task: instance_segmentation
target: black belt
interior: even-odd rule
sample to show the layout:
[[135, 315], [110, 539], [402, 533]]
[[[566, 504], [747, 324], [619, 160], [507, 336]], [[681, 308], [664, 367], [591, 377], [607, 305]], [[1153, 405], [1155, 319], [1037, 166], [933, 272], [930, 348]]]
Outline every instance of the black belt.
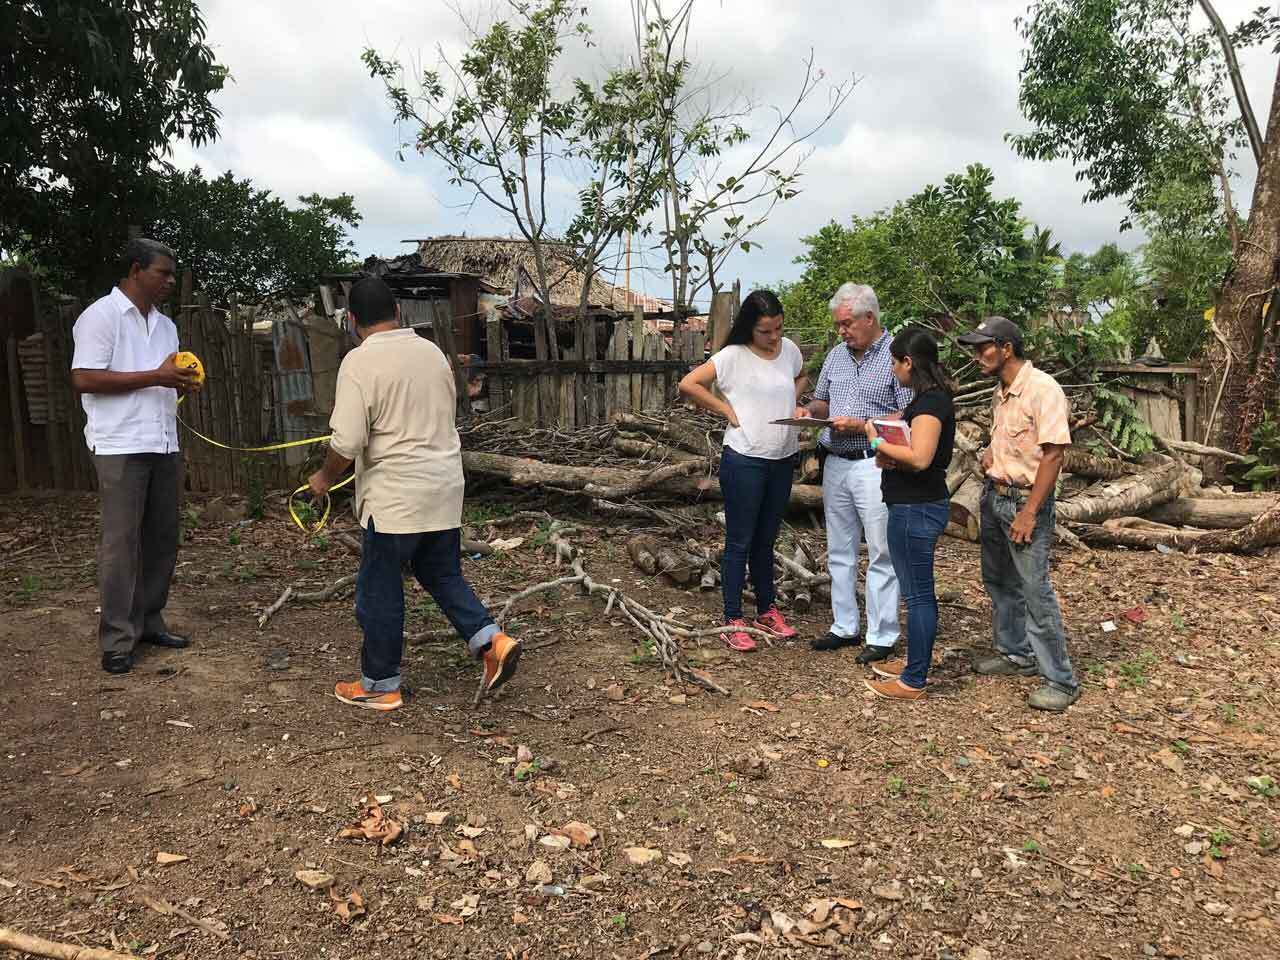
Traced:
[[841, 459], [857, 461], [873, 458], [875, 456], [875, 452], [869, 449], [847, 452], [837, 451], [823, 444], [823, 449], [827, 455], [834, 456]]

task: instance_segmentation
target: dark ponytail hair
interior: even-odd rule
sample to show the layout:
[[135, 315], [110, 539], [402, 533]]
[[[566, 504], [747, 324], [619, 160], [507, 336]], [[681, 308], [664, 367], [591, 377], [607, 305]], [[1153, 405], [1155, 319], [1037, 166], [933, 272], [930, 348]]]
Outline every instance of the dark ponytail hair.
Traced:
[[910, 386], [917, 395], [931, 389], [939, 389], [949, 394], [954, 393], [954, 385], [939, 361], [938, 344], [931, 333], [920, 327], [908, 327], [897, 334], [891, 342], [890, 351], [893, 357], [900, 361], [910, 358], [912, 362], [912, 372]]
[[754, 327], [762, 317], [780, 316], [784, 314], [783, 306], [777, 296], [767, 289], [758, 289], [749, 294], [743, 301], [727, 337], [724, 345], [747, 345], [752, 342]]

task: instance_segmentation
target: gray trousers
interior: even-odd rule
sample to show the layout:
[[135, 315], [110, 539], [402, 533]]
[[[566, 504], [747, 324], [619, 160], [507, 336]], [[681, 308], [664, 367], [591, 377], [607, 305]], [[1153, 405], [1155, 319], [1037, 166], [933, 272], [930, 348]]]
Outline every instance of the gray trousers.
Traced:
[[102, 652], [130, 653], [141, 637], [167, 631], [163, 615], [176, 562], [179, 533], [179, 501], [182, 472], [181, 454], [144, 454], [94, 455], [101, 502], [101, 540], [98, 553], [98, 578], [100, 601], [99, 640]]
[[1009, 528], [1022, 505], [1021, 500], [997, 494], [988, 482], [984, 490], [981, 508], [981, 569], [983, 581], [992, 601], [994, 644], [996, 651], [1022, 666], [1036, 665], [1042, 677], [1050, 686], [1072, 693], [1078, 685], [1067, 650], [1065, 631], [1057, 598], [1050, 578], [1049, 558], [1056, 527], [1055, 498], [1050, 495], [1038, 512], [1031, 543], [1017, 546], [1009, 539]]

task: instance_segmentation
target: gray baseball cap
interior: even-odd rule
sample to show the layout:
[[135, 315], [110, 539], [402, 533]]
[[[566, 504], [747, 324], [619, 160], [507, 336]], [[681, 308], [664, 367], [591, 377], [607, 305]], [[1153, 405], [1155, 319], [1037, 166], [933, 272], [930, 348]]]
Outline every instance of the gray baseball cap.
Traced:
[[968, 346], [974, 346], [996, 341], [1010, 343], [1021, 349], [1023, 341], [1022, 331], [1015, 323], [1006, 318], [998, 316], [985, 317], [974, 330], [957, 338], [958, 343]]

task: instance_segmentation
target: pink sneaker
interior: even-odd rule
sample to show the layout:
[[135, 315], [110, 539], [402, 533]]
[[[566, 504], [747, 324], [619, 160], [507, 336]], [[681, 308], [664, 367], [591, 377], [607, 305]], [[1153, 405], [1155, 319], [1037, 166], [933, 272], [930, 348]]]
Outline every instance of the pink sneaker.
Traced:
[[[747, 633], [727, 628], [720, 636], [725, 645], [731, 649], [741, 652], [750, 652], [756, 650], [757, 646], [755, 639]], [[726, 622], [726, 628], [745, 627], [746, 623], [744, 619], [738, 618]]]
[[798, 631], [788, 625], [776, 606], [770, 608], [767, 612], [757, 617], [753, 625], [759, 629], [769, 632], [773, 637], [780, 639], [790, 639], [798, 636]]

